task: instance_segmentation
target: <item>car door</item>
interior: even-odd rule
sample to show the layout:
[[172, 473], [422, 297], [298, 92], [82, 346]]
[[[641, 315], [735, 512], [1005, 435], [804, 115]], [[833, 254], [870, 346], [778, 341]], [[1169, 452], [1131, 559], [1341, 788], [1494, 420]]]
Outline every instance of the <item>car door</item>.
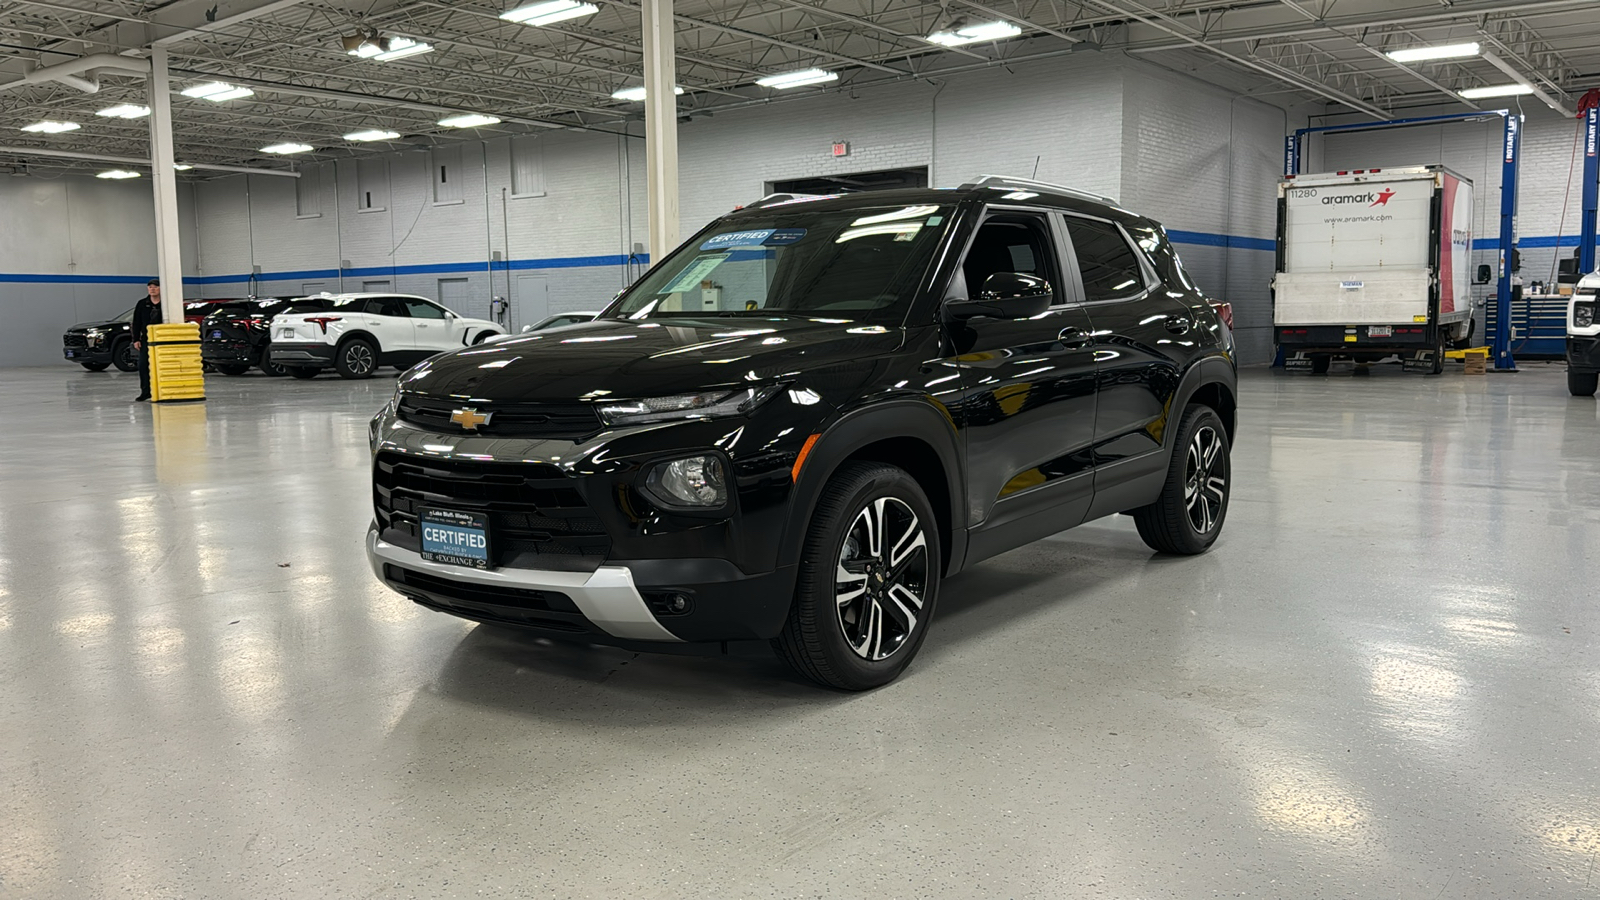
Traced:
[[462, 347], [461, 335], [456, 327], [457, 321], [443, 308], [420, 298], [405, 298], [404, 301], [409, 311], [414, 327], [414, 334], [417, 350], [426, 351], [428, 355]]
[[[1170, 409], [1186, 359], [1194, 355], [1196, 321], [1181, 292], [1169, 290], [1122, 223], [1066, 212], [1061, 217], [1071, 245], [1071, 261], [1078, 271], [1087, 310], [1094, 323], [1099, 386], [1094, 431], [1096, 502], [1090, 517], [1122, 511], [1128, 503], [1149, 501], [1143, 496], [1165, 476], [1168, 458], [1162, 451], [1165, 431], [1181, 411]], [[1132, 491], [1117, 490], [1134, 484]]]
[[[976, 230], [945, 296], [949, 299], [977, 299], [985, 280], [994, 273], [1015, 272], [1043, 277], [1052, 286], [1053, 304], [1045, 313], [1028, 319], [1007, 320], [982, 317], [946, 325], [950, 356], [942, 361], [957, 372], [956, 397], [947, 402], [963, 434], [967, 464], [971, 537], [968, 560], [984, 558], [1082, 522], [1092, 496], [1092, 446], [1095, 403], [1095, 368], [1091, 321], [1079, 301], [1078, 286], [1067, 268], [1057, 227], [1044, 211], [990, 208]], [[930, 384], [950, 376], [937, 374]]]
[[395, 365], [402, 364], [416, 356], [416, 343], [413, 323], [403, 297], [376, 297], [368, 300], [364, 317], [366, 325], [380, 341], [381, 363]]

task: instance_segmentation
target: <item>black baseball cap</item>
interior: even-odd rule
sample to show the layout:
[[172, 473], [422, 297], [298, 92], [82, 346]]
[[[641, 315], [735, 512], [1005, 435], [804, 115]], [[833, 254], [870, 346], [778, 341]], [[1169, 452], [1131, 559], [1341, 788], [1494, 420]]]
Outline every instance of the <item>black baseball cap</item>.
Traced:
[[160, 286], [160, 282], [159, 278], [152, 278], [147, 282], [147, 286], [153, 285]]

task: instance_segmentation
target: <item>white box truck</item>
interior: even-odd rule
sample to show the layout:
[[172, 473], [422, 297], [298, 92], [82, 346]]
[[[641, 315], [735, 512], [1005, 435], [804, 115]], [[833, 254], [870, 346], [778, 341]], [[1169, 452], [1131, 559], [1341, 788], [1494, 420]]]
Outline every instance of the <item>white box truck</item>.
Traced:
[[1277, 264], [1273, 287], [1275, 333], [1287, 366], [1325, 373], [1334, 358], [1372, 361], [1399, 354], [1410, 371], [1442, 372], [1443, 350], [1452, 345], [1466, 346], [1477, 328], [1471, 290], [1473, 183], [1438, 165], [1374, 169], [1286, 177], [1279, 183]]

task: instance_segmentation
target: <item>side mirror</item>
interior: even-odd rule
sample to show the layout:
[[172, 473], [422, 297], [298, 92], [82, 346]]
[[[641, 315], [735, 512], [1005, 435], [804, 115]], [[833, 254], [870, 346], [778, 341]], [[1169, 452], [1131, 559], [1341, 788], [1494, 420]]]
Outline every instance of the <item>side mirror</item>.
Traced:
[[1048, 281], [1035, 275], [1010, 272], [1000, 272], [990, 275], [985, 281], [976, 300], [952, 301], [945, 304], [945, 314], [951, 319], [960, 320], [982, 316], [1000, 319], [1026, 319], [1047, 312], [1053, 301], [1053, 292]]
[[532, 324], [522, 326], [520, 333], [525, 334], [531, 333], [535, 330]]
[[1474, 283], [1478, 285], [1484, 285], [1489, 284], [1492, 280], [1492, 266], [1485, 264], [1477, 266], [1476, 277]]

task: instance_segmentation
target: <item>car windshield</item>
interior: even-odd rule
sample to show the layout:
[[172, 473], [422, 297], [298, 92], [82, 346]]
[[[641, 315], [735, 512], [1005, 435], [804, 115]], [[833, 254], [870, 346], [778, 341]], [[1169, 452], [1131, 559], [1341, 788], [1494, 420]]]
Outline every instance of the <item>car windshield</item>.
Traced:
[[792, 209], [779, 208], [763, 215], [740, 215], [735, 222], [720, 222], [684, 246], [627, 292], [609, 316], [635, 319], [664, 316], [759, 316], [780, 313], [899, 322], [950, 218], [950, 206], [930, 205], [866, 207], [829, 211], [807, 210], [801, 205]]
[[113, 322], [124, 323], [131, 322], [137, 307], [129, 309], [112, 320]]

